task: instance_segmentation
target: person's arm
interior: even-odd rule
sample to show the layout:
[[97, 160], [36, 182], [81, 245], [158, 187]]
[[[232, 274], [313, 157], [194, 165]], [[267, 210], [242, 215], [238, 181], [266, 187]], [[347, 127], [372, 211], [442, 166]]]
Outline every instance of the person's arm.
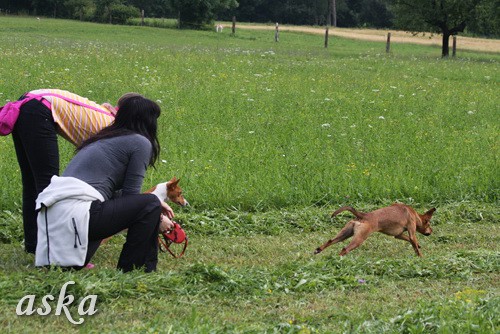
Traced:
[[117, 112], [117, 109], [109, 103], [105, 102], [107, 103], [102, 103], [102, 107], [103, 107], [107, 110], [113, 115], [115, 116]]

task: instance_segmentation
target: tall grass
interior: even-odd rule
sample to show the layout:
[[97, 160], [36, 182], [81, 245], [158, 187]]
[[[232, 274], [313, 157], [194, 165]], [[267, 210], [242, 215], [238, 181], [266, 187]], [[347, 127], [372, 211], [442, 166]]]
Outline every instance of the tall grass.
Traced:
[[[274, 43], [269, 33], [239, 30], [235, 38], [228, 33], [193, 32], [135, 27], [120, 27], [63, 21], [2, 18], [2, 35], [1, 100], [15, 99], [27, 90], [43, 87], [56, 87], [70, 90], [98, 101], [115, 101], [125, 91], [138, 91], [160, 102], [164, 112], [161, 119], [162, 159], [167, 161], [148, 174], [148, 186], [174, 175], [183, 178], [182, 182], [192, 203], [202, 208], [231, 206], [249, 209], [357, 201], [376, 202], [386, 198], [426, 202], [471, 199], [494, 201], [498, 199], [498, 106], [499, 56], [468, 53], [455, 60], [441, 60], [434, 56], [435, 48], [417, 46], [401, 48], [394, 46], [392, 55], [386, 55], [380, 44], [336, 39], [328, 50], [324, 50], [319, 37], [289, 33], [282, 36], [280, 43]], [[1, 190], [2, 207], [11, 208], [20, 194], [19, 179], [10, 138], [1, 140], [3, 181], [9, 185]]]

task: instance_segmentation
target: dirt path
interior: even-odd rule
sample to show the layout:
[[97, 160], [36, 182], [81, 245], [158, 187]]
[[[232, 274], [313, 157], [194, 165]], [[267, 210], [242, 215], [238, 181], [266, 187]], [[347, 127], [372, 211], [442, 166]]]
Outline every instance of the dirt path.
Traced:
[[[330, 28], [329, 34], [342, 37], [370, 41], [377, 41], [385, 43], [387, 38], [387, 33], [391, 31], [391, 42], [396, 43], [411, 43], [429, 45], [435, 45], [440, 46], [442, 37], [439, 35], [430, 36], [430, 34], [414, 36], [410, 33], [402, 31], [388, 30], [364, 29], [338, 28]], [[463, 49], [479, 51], [494, 52], [500, 53], [500, 39], [490, 39], [474, 38], [457, 36], [457, 49]], [[324, 35], [326, 29], [303, 26], [294, 26], [280, 25], [280, 31], [293, 31]], [[260, 25], [238, 24], [236, 29], [274, 30], [276, 26], [270, 25]], [[226, 23], [225, 28], [231, 28]]]

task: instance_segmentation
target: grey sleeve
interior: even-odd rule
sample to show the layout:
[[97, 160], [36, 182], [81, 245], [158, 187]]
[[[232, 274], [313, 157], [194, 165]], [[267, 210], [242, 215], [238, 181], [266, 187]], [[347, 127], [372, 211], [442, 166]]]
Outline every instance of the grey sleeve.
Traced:
[[[129, 144], [133, 147], [130, 153], [130, 157], [128, 165], [126, 169], [122, 190], [122, 195], [137, 194], [141, 192], [142, 185], [152, 152], [152, 148], [151, 144], [147, 138], [141, 136], [135, 138], [134, 142]], [[137, 138], [141, 138], [138, 141]]]

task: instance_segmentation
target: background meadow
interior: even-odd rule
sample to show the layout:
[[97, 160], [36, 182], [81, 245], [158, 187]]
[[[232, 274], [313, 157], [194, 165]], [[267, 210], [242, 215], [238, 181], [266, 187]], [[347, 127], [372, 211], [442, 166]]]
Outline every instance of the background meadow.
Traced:
[[[47, 19], [0, 17], [0, 105], [36, 88], [64, 88], [99, 102], [115, 102], [124, 92], [137, 91], [156, 101], [163, 107], [160, 122], [161, 162], [147, 174], [144, 189], [177, 175], [180, 179], [191, 208], [174, 210], [191, 238], [186, 257], [177, 261], [162, 256], [159, 273], [122, 275], [113, 270], [124, 236], [118, 236], [99, 251], [96, 258], [97, 270], [73, 273], [33, 269], [33, 258], [22, 252], [20, 205], [21, 183], [11, 137], [0, 137], [0, 295], [0, 324], [9, 331], [200, 332], [471, 332], [493, 332], [498, 326], [499, 297], [498, 208], [499, 175], [499, 54], [459, 51], [456, 59], [441, 60], [439, 47], [393, 44], [388, 55], [383, 44], [334, 38], [326, 50], [321, 36], [282, 32], [276, 44], [272, 32], [238, 30], [234, 37], [227, 28], [221, 33], [104, 25]], [[331, 222], [328, 214], [345, 203], [367, 210], [396, 201], [412, 204], [420, 211], [437, 206], [433, 237], [419, 237], [425, 258], [417, 260], [408, 244], [376, 235], [347, 257], [338, 259], [339, 244], [313, 258], [312, 251], [341, 228], [347, 217]], [[54, 294], [70, 278], [78, 281], [73, 293], [79, 297], [98, 292], [100, 312], [75, 328], [60, 317], [17, 317], [14, 312], [17, 301], [27, 293]], [[61, 140], [62, 169], [73, 155], [74, 147]]]
[[[335, 39], [327, 51], [323, 47], [319, 36], [284, 33], [280, 43], [274, 43], [270, 33], [239, 30], [235, 38], [227, 31], [221, 34], [132, 27], [103, 26], [74, 22], [2, 18], [2, 76], [0, 100], [16, 99], [27, 90], [43, 87], [56, 87], [73, 91], [98, 101], [115, 102], [123, 92], [137, 91], [160, 102], [163, 110], [161, 121], [162, 159], [166, 161], [150, 172], [144, 186], [148, 187], [174, 175], [182, 178], [191, 203], [200, 208], [235, 207], [248, 210], [328, 203], [337, 204], [344, 201], [378, 201], [412, 198], [420, 202], [438, 202], [471, 199], [494, 201], [498, 198], [498, 115], [499, 55], [465, 53], [457, 60], [440, 60], [435, 48], [413, 47], [394, 45], [392, 55], [385, 54], [383, 45]], [[21, 191], [16, 182], [3, 182], [9, 185], [1, 190], [2, 207], [12, 208]], [[4, 181], [18, 178], [13, 154], [4, 154]], [[9, 137], [1, 141], [2, 152], [13, 149]], [[70, 146], [66, 158], [73, 154]]]

